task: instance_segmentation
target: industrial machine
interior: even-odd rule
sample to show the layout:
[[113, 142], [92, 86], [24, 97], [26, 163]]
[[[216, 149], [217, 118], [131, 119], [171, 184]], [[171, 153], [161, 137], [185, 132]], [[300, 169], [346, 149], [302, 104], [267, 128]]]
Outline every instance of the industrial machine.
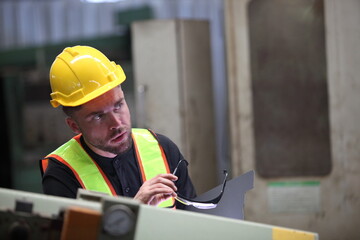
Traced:
[[80, 190], [76, 199], [71, 199], [15, 190], [0, 188], [0, 239], [103, 239], [209, 239], [284, 240], [288, 239], [303, 240], [314, 240], [319, 238], [317, 234], [235, 219], [188, 211], [159, 208], [142, 204], [132, 199], [121, 197], [113, 197], [90, 191]]

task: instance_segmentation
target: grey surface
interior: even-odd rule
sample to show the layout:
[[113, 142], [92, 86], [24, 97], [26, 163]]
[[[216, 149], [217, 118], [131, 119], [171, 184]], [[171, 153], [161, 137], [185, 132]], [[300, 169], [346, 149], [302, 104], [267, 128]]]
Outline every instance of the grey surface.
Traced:
[[256, 166], [257, 174], [265, 178], [305, 176], [323, 176], [331, 173], [331, 153], [328, 96], [324, 14], [324, 0], [269, 1], [265, 0], [252, 0], [249, 4], [249, 27], [253, 114]]
[[[227, 217], [237, 219], [244, 219], [244, 214], [243, 207], [244, 209], [245, 196], [246, 192], [254, 187], [254, 171], [252, 170], [227, 182], [222, 198], [219, 203], [217, 207], [213, 209], [201, 210], [203, 209], [197, 209], [191, 206], [187, 206], [186, 210], [208, 214]], [[220, 185], [203, 194], [193, 200], [205, 201], [210, 200], [216, 197], [220, 193], [222, 185]]]

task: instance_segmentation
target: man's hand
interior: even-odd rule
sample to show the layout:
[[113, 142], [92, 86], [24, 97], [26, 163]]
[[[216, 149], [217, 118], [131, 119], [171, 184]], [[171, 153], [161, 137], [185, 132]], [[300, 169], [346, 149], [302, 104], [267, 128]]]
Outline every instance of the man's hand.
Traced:
[[160, 174], [155, 177], [149, 180], [145, 181], [134, 198], [146, 204], [151, 205], [155, 205], [155, 206], [171, 197], [176, 197], [176, 193], [177, 189], [173, 181], [177, 181], [177, 176], [170, 174]]

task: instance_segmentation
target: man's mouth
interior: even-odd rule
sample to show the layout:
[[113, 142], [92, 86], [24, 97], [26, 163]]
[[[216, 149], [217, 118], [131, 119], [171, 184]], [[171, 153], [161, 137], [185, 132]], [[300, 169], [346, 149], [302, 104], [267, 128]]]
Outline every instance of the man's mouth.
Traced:
[[126, 133], [128, 132], [125, 131], [123, 131], [117, 134], [112, 138], [111, 139], [110, 141], [113, 143], [120, 143], [125, 140], [125, 139], [127, 135]]

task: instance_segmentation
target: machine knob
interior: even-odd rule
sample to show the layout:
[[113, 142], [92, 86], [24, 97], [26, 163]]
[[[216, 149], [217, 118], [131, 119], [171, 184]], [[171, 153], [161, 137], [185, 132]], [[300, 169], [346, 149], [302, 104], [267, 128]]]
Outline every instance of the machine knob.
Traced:
[[132, 231], [135, 225], [135, 215], [132, 210], [128, 207], [124, 205], [117, 204], [110, 207], [105, 211], [103, 218], [103, 230], [108, 234], [115, 237], [120, 237], [125, 235]]
[[26, 240], [30, 238], [30, 228], [26, 222], [22, 221], [16, 221], [9, 227], [8, 238], [8, 239], [15, 240]]

